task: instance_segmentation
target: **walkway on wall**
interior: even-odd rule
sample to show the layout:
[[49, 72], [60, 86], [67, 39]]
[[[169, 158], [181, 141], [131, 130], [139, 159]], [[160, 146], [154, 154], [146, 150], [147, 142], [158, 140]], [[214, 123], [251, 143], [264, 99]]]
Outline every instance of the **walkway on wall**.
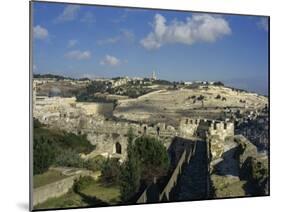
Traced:
[[173, 200], [175, 201], [207, 199], [208, 191], [207, 187], [208, 185], [208, 178], [207, 159], [206, 154], [207, 156], [206, 141], [197, 141], [197, 146], [195, 151], [195, 155], [191, 158], [190, 163], [185, 165], [183, 168], [182, 173], [178, 181], [178, 183], [175, 189]]

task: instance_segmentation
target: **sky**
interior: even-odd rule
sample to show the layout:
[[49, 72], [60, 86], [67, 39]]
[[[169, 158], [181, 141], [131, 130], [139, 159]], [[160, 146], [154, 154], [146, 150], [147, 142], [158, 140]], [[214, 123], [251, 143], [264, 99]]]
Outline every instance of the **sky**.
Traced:
[[222, 14], [215, 14], [161, 10], [136, 9], [83, 5], [55, 3], [33, 2], [33, 24], [32, 28], [33, 34], [33, 73], [44, 74], [50, 73], [78, 78], [86, 77], [93, 78], [104, 77], [108, 78], [120, 76], [139, 77], [150, 77], [154, 70], [158, 78], [173, 81], [191, 81], [195, 80], [222, 81], [227, 85], [268, 95], [268, 18], [257, 16], [245, 16]]

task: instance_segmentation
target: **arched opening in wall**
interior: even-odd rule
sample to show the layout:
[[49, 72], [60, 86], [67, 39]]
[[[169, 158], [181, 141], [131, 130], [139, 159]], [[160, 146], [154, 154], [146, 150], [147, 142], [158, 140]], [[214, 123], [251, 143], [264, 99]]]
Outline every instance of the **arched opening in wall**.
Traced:
[[122, 152], [122, 148], [120, 143], [118, 141], [115, 145], [115, 151], [117, 154], [121, 154]]
[[227, 123], [224, 123], [224, 130], [228, 129], [227, 128]]

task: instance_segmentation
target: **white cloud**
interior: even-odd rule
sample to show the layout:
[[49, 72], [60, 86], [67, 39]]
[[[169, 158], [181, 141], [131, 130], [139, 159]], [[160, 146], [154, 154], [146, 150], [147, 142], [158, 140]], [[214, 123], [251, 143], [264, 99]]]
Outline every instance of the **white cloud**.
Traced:
[[133, 42], [135, 38], [135, 36], [133, 32], [133, 31], [126, 29], [122, 29], [121, 31], [122, 37], [129, 41]]
[[107, 39], [98, 40], [97, 42], [99, 45], [112, 44], [116, 43], [121, 39], [120, 36], [115, 36], [117, 37], [105, 38]]
[[81, 22], [90, 24], [95, 22], [95, 18], [93, 14], [94, 13], [88, 12], [86, 12], [80, 20]]
[[99, 63], [102, 65], [117, 66], [121, 64], [119, 63], [121, 63], [119, 59], [115, 57], [110, 55], [106, 55], [105, 58]]
[[84, 51], [76, 50], [72, 50], [74, 51], [67, 52], [65, 55], [65, 57], [69, 59], [82, 60], [90, 59], [91, 57], [91, 52], [89, 51]]
[[263, 18], [259, 18], [261, 19], [257, 22], [257, 26], [261, 29], [266, 30], [264, 31], [268, 31], [268, 19], [264, 17]]
[[165, 44], [170, 43], [181, 43], [187, 45], [191, 45], [198, 42], [215, 42], [219, 38], [225, 35], [231, 34], [231, 29], [227, 21], [220, 16], [214, 16], [207, 14], [195, 14], [191, 17], [186, 18], [186, 21], [179, 21], [175, 20], [168, 24], [167, 25], [165, 17], [157, 13], [154, 18], [153, 29], [147, 36], [140, 41], [141, 45], [147, 49], [155, 49], [159, 48]]
[[39, 25], [38, 25], [34, 27], [33, 28], [33, 32], [34, 38], [39, 39], [41, 39], [42, 40], [47, 38], [49, 34], [47, 29]]
[[75, 46], [78, 42], [78, 40], [73, 39], [68, 41], [68, 45], [66, 45], [70, 48]]
[[67, 6], [66, 6], [61, 14], [57, 17], [55, 21], [58, 22], [72, 21], [72, 20], [76, 19], [78, 13], [80, 9], [80, 6], [76, 5], [69, 5]]
[[131, 31], [127, 29], [121, 29], [120, 32], [120, 34], [114, 37], [106, 38], [107, 39], [102, 39], [97, 41], [97, 44], [102, 45], [108, 44], [112, 44], [117, 43], [117, 42], [122, 40], [123, 41], [128, 41], [133, 42], [135, 37], [134, 33]]

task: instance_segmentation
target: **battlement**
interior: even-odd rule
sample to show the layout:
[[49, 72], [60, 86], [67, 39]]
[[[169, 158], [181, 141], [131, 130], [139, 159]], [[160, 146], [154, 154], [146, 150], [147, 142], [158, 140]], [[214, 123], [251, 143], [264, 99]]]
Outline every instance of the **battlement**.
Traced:
[[224, 140], [225, 136], [234, 136], [234, 123], [226, 121], [213, 120], [205, 119], [193, 119], [187, 118], [182, 120], [181, 119], [179, 128], [182, 135], [191, 136], [197, 136], [202, 138], [205, 139], [209, 136], [216, 135], [222, 136]]

